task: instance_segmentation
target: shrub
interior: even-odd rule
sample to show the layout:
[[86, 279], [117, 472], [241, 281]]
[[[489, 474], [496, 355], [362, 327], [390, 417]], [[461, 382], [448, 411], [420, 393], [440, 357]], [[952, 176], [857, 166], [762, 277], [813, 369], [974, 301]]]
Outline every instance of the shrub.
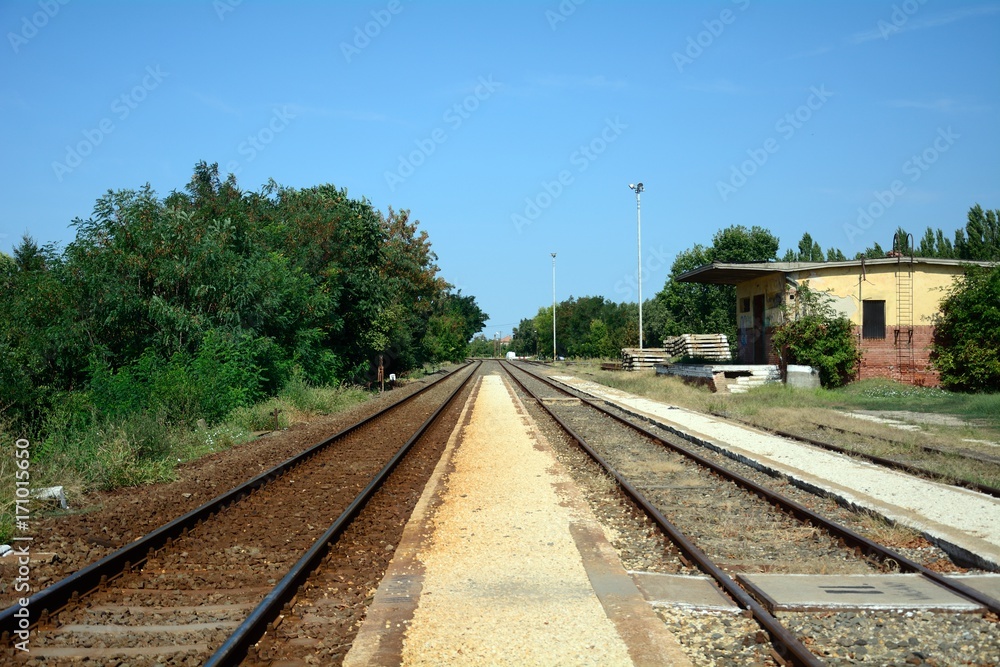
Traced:
[[796, 305], [794, 309], [785, 308], [783, 323], [772, 334], [772, 343], [779, 354], [789, 363], [808, 365], [819, 370], [821, 384], [827, 388], [843, 386], [854, 377], [860, 358], [852, 323], [845, 317], [838, 315], [831, 305], [832, 299], [828, 294], [811, 290], [804, 282], [798, 289]]
[[1000, 264], [991, 268], [969, 265], [963, 278], [956, 281], [941, 305], [940, 312], [935, 322], [935, 330], [930, 358], [939, 373], [944, 388], [966, 392], [1000, 392]]
[[265, 397], [268, 386], [285, 375], [274, 355], [276, 348], [270, 340], [243, 333], [212, 330], [205, 334], [195, 353], [177, 352], [166, 359], [150, 347], [134, 362], [113, 372], [103, 360], [92, 358], [90, 365], [90, 386], [93, 403], [100, 415], [109, 418], [122, 418], [141, 413], [151, 413], [171, 423], [191, 423], [200, 417], [212, 422], [218, 421], [236, 408], [249, 405]]

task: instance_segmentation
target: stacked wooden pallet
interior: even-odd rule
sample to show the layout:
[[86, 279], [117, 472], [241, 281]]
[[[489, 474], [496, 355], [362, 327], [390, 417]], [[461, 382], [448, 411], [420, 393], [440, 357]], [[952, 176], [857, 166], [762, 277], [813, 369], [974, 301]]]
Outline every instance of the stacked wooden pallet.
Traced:
[[627, 371], [632, 371], [644, 369], [654, 369], [656, 365], [664, 363], [667, 357], [665, 351], [661, 348], [645, 348], [641, 351], [637, 348], [622, 348], [622, 368]]
[[679, 336], [670, 337], [664, 341], [664, 349], [669, 357], [684, 357], [720, 361], [731, 361], [731, 354], [726, 334], [684, 334]]

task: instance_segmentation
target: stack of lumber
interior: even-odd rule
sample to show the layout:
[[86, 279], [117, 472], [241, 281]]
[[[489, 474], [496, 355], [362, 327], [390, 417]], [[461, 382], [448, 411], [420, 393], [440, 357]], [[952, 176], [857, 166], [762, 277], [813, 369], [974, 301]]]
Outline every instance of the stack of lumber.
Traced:
[[664, 350], [669, 357], [681, 357], [698, 358], [719, 361], [731, 361], [731, 354], [726, 334], [684, 334], [679, 336], [670, 337], [664, 341]]
[[643, 369], [654, 369], [656, 365], [664, 363], [666, 359], [665, 351], [661, 348], [646, 348], [641, 351], [637, 348], [622, 348], [622, 368], [627, 371], [631, 371]]

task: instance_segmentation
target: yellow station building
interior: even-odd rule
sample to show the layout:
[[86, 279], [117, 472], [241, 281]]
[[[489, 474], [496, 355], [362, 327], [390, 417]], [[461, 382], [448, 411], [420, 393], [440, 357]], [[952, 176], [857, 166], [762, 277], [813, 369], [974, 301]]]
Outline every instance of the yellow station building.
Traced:
[[745, 364], [777, 364], [780, 360], [770, 341], [771, 331], [784, 319], [782, 305], [794, 306], [798, 287], [806, 283], [812, 291], [828, 293], [833, 299], [832, 305], [855, 325], [862, 356], [859, 378], [883, 377], [920, 385], [936, 386], [939, 382], [937, 374], [930, 366], [929, 357], [935, 318], [941, 302], [956, 279], [964, 274], [964, 266], [969, 264], [990, 265], [984, 262], [902, 256], [892, 258], [830, 262], [809, 262], [713, 263], [696, 268], [677, 277], [680, 282], [735, 285], [737, 296], [738, 360]]

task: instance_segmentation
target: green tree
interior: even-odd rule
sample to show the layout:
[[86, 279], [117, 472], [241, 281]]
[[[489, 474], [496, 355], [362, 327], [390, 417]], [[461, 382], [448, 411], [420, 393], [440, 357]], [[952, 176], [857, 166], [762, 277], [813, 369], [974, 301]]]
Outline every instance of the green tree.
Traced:
[[837, 387], [847, 383], [856, 373], [860, 357], [853, 325], [849, 319], [838, 314], [831, 305], [832, 299], [828, 294], [811, 290], [807, 280], [798, 287], [794, 308], [784, 307], [784, 321], [773, 332], [772, 343], [777, 353], [788, 363], [808, 365], [818, 370], [823, 387]]
[[967, 217], [967, 221], [963, 235], [956, 234], [955, 248], [958, 252], [959, 257], [963, 259], [985, 261], [1000, 260], [1000, 210], [985, 210], [977, 204], [970, 209]]
[[756, 226], [750, 229], [737, 225], [719, 231], [713, 238], [713, 245], [709, 247], [698, 245], [679, 254], [672, 265], [670, 274], [663, 289], [654, 297], [668, 315], [666, 330], [661, 333], [668, 336], [690, 333], [726, 333], [731, 345], [736, 345], [736, 299], [734, 286], [679, 282], [674, 279], [682, 273], [712, 262], [741, 263], [773, 261], [779, 248], [779, 240], [767, 230]]
[[819, 244], [813, 240], [810, 234], [807, 231], [803, 236], [798, 245], [798, 251], [795, 261], [804, 262], [821, 262], [826, 260]]
[[481, 333], [474, 336], [469, 345], [469, 349], [468, 356], [477, 358], [492, 357], [495, 355], [495, 343], [487, 339], [485, 335]]
[[66, 285], [67, 268], [52, 245], [40, 246], [26, 234], [9, 257], [5, 256], [0, 269], [0, 353], [0, 409], [19, 426], [37, 420], [49, 407], [54, 394], [77, 388], [86, 380], [86, 342], [76, 314], [77, 297]]
[[535, 324], [535, 318], [524, 318], [520, 322], [514, 329], [512, 335], [512, 348], [518, 356], [531, 356], [540, 354], [539, 343], [539, 334]]
[[664, 288], [654, 298], [670, 316], [664, 335], [671, 336], [687, 333], [728, 333], [731, 338], [735, 331], [735, 290], [734, 286], [676, 282], [674, 278], [683, 273], [703, 265], [711, 263], [713, 255], [712, 249], [696, 244], [692, 249], [680, 252], [671, 267], [671, 272]]
[[968, 266], [964, 276], [955, 282], [942, 302], [935, 324], [931, 355], [932, 364], [939, 370], [942, 385], [949, 389], [968, 392], [1000, 392], [1000, 265], [992, 267]]
[[419, 222], [411, 220], [408, 210], [395, 211], [390, 206], [388, 214], [380, 216], [385, 237], [384, 258], [380, 268], [380, 279], [390, 301], [385, 316], [388, 323], [385, 362], [387, 367], [400, 372], [417, 366], [428, 360], [428, 354], [421, 344], [427, 331], [435, 302], [452, 288], [439, 274], [436, 255], [432, 250], [427, 232], [419, 229]]
[[[540, 307], [534, 318], [534, 326], [537, 333], [538, 357], [547, 358], [551, 355], [553, 348], [553, 306]], [[566, 344], [565, 327], [562, 321], [562, 312], [556, 303], [556, 356], [562, 356], [566, 355]]]
[[769, 231], [756, 225], [749, 229], [741, 225], [734, 225], [721, 230], [715, 234], [711, 251], [711, 261], [731, 263], [744, 263], [768, 261], [774, 260], [779, 247], [779, 240]]
[[433, 312], [429, 320], [423, 343], [427, 351], [428, 361], [435, 363], [447, 361], [458, 362], [469, 356], [469, 342], [483, 327], [488, 317], [476, 304], [473, 296], [463, 296], [459, 290], [455, 293], [446, 293], [437, 299], [433, 305]]

